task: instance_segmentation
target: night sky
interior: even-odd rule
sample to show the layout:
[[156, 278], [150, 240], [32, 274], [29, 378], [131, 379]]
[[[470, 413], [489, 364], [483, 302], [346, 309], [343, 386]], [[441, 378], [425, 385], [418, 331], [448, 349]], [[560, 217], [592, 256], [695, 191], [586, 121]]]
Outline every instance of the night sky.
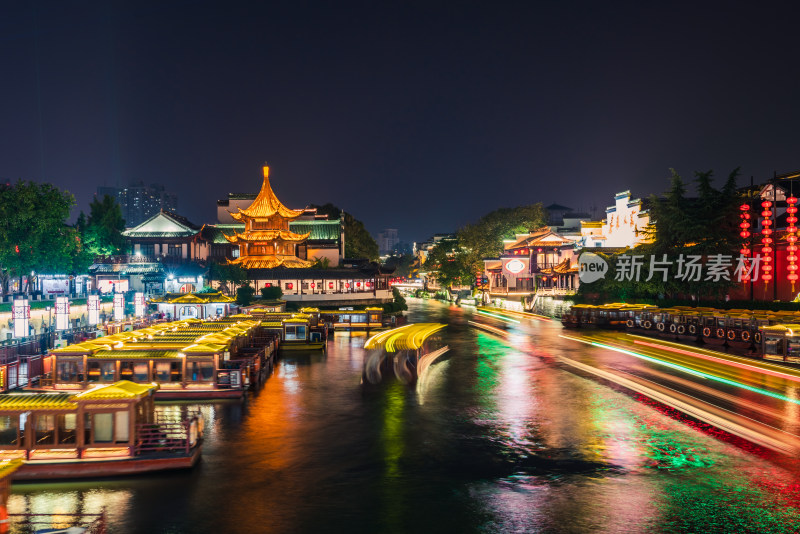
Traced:
[[275, 192], [290, 207], [333, 202], [363, 221], [373, 235], [387, 227], [398, 228], [403, 241], [420, 241], [437, 232], [448, 232], [498, 207], [553, 201], [578, 209], [605, 208], [616, 192], [629, 189], [638, 197], [666, 189], [670, 166], [689, 178], [695, 170], [714, 169], [720, 181], [733, 167], [742, 166], [741, 184], [800, 168], [800, 60], [795, 13], [752, 3], [706, 5], [639, 2], [628, 5], [605, 2], [258, 2], [79, 2], [4, 2], [0, 12], [0, 179], [46, 181], [71, 190], [84, 211], [97, 186], [160, 181], [179, 195], [179, 212], [196, 223], [215, 222], [216, 200], [231, 192], [258, 192], [263, 162], [269, 162]]

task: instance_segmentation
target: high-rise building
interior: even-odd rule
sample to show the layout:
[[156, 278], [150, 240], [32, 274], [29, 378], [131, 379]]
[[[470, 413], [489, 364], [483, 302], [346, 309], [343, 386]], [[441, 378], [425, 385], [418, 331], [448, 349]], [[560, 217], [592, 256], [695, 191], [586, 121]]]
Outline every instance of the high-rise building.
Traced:
[[125, 187], [97, 187], [97, 196], [109, 195], [116, 199], [120, 206], [125, 223], [128, 228], [137, 226], [162, 210], [173, 213], [177, 212], [177, 195], [167, 191], [163, 185], [159, 184], [146, 185], [141, 181]]
[[398, 231], [397, 229], [386, 229], [378, 234], [378, 239], [379, 253], [382, 255], [392, 253], [399, 242]]

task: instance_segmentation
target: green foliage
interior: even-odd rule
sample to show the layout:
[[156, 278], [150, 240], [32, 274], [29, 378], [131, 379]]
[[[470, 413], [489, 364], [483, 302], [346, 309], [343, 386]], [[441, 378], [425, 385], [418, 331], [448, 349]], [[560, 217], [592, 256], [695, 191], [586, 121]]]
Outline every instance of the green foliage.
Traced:
[[122, 216], [121, 208], [114, 198], [105, 194], [102, 199], [94, 198], [90, 204], [90, 213], [87, 219], [83, 223], [84, 213], [79, 218], [78, 228], [83, 236], [84, 243], [88, 253], [94, 256], [105, 256], [118, 254], [124, 251], [126, 242], [122, 232], [125, 227], [125, 222]]
[[283, 294], [281, 288], [278, 286], [272, 286], [270, 287], [265, 287], [260, 290], [263, 299], [268, 300], [279, 300]]
[[[581, 284], [579, 294], [586, 298], [598, 298], [605, 301], [620, 301], [629, 302], [635, 299], [671, 297], [677, 295], [693, 295], [698, 298], [722, 299], [725, 293], [735, 281], [684, 281], [677, 278], [678, 270], [677, 260], [680, 255], [699, 255], [705, 257], [720, 254], [733, 256], [735, 266], [739, 248], [738, 207], [741, 200], [736, 187], [738, 168], [731, 172], [721, 190], [715, 189], [712, 184], [713, 171], [695, 172], [697, 196], [692, 198], [686, 197], [686, 187], [682, 179], [675, 170], [671, 169], [670, 188], [664, 195], [651, 197], [650, 219], [653, 242], [623, 253], [629, 255], [641, 255], [643, 264], [639, 280], [628, 280], [620, 281], [611, 276], [589, 284]], [[665, 254], [672, 263], [666, 282], [659, 272], [650, 280], [646, 280], [651, 256], [661, 261]], [[611, 272], [617, 272], [620, 255], [608, 256], [598, 254], [608, 261]]]
[[369, 233], [361, 222], [348, 213], [343, 212], [342, 210], [333, 204], [328, 203], [322, 206], [312, 205], [310, 206], [316, 208], [318, 214], [327, 215], [331, 219], [343, 219], [345, 248], [344, 252], [344, 256], [349, 259], [358, 259], [362, 258], [374, 261], [378, 260], [379, 254], [379, 249], [376, 241]]
[[394, 313], [398, 313], [407, 310], [408, 308], [405, 298], [402, 296], [397, 288], [393, 288], [392, 292], [394, 301], [383, 305], [383, 309], [386, 314]]
[[[62, 191], [52, 185], [21, 181], [12, 185], [0, 184], [0, 272], [5, 272], [7, 277], [16, 277], [27, 275], [31, 272], [72, 272], [76, 266], [75, 259], [83, 248], [77, 230], [66, 225], [66, 221], [75, 202], [73, 195], [66, 191]], [[6, 284], [2, 284], [5, 291]]]
[[231, 264], [221, 264], [211, 263], [209, 271], [209, 280], [217, 280], [220, 284], [220, 289], [224, 292], [229, 295], [239, 286], [245, 283], [248, 279], [247, 270], [239, 265]]
[[469, 224], [458, 230], [456, 240], [442, 240], [432, 249], [423, 268], [431, 272], [442, 287], [469, 286], [474, 285], [476, 276], [483, 272], [483, 259], [487, 257], [496, 257], [502, 253], [504, 239], [514, 238], [515, 234], [529, 232], [545, 225], [547, 220], [546, 212], [540, 203], [512, 208], [501, 208], [487, 214], [473, 224]]
[[329, 269], [330, 267], [330, 262], [329, 258], [325, 257], [319, 258], [320, 257], [315, 257], [313, 258], [315, 262], [313, 266], [313, 268], [318, 269]]
[[345, 251], [345, 257], [352, 259], [364, 258], [373, 261], [378, 260], [379, 254], [379, 248], [377, 243], [370, 233], [366, 229], [361, 221], [356, 219], [351, 215], [345, 212], [344, 217]]
[[252, 303], [254, 292], [255, 294], [255, 289], [247, 283], [238, 289], [236, 293], [236, 302], [241, 306], [247, 306]]
[[462, 248], [457, 239], [443, 239], [436, 244], [430, 252], [426, 261], [425, 266], [430, 270], [440, 286], [444, 287], [461, 286], [469, 286], [473, 284], [477, 273], [470, 261], [471, 253]]
[[415, 273], [413, 272], [418, 269], [418, 263], [416, 257], [410, 254], [405, 254], [397, 256], [390, 256], [384, 263], [385, 267], [394, 268], [394, 276], [401, 277], [408, 277]]

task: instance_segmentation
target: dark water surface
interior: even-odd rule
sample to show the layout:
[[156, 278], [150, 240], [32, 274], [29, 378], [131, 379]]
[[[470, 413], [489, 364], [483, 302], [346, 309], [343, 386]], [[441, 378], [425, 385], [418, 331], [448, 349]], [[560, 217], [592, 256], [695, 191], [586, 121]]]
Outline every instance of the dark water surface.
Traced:
[[416, 388], [394, 383], [366, 391], [359, 385], [365, 336], [337, 336], [331, 340], [326, 354], [290, 354], [281, 361], [263, 389], [244, 402], [202, 404], [207, 421], [203, 460], [195, 470], [153, 476], [94, 482], [15, 485], [9, 503], [10, 512], [94, 512], [106, 508], [112, 533], [485, 532], [798, 532], [798, 477], [795, 472], [698, 431], [633, 398], [560, 368], [550, 356], [563, 351], [583, 350], [558, 337], [560, 324], [524, 321], [511, 327], [516, 334], [507, 342], [467, 327], [471, 311], [437, 303], [410, 300], [410, 320], [448, 322], [445, 338], [452, 351], [433, 365]]

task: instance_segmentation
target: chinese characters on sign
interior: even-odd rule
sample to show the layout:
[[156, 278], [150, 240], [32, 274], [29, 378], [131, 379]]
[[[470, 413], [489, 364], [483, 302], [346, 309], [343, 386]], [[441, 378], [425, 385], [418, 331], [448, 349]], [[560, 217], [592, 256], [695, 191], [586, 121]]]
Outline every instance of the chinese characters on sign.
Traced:
[[615, 280], [620, 281], [648, 281], [653, 280], [666, 282], [672, 273], [672, 280], [688, 282], [708, 281], [712, 282], [727, 281], [758, 281], [761, 256], [756, 256], [751, 258], [741, 255], [735, 258], [731, 255], [716, 254], [707, 257], [704, 264], [702, 255], [687, 255], [681, 254], [675, 259], [669, 259], [665, 253], [660, 257], [653, 255], [646, 261], [644, 255], [624, 255], [619, 256], [616, 267]]

